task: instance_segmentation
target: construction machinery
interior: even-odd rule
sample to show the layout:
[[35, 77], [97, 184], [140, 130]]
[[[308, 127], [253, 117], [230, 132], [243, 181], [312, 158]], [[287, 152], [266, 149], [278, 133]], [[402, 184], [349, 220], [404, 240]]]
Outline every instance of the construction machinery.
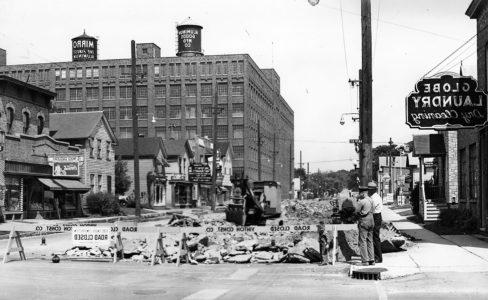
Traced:
[[233, 197], [231, 195], [231, 203], [228, 204], [226, 208], [226, 220], [240, 226], [249, 225], [265, 225], [266, 219], [278, 217], [281, 215], [281, 194], [280, 183], [273, 181], [260, 181], [256, 182], [252, 185], [248, 179], [235, 179], [232, 181], [235, 188]]

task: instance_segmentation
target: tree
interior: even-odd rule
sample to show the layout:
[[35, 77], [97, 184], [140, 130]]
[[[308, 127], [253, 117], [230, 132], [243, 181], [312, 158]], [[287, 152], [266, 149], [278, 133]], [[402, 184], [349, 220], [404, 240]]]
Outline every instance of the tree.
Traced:
[[115, 167], [115, 193], [118, 194], [123, 194], [130, 188], [131, 184], [132, 183], [129, 174], [128, 176], [128, 171], [127, 162], [120, 159], [119, 158], [116, 162]]

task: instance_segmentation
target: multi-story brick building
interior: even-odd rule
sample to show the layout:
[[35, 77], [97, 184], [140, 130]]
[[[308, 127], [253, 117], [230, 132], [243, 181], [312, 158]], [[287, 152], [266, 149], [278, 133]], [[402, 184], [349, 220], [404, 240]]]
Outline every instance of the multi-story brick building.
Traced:
[[[80, 194], [90, 189], [80, 182], [80, 167], [83, 161], [80, 148], [65, 142], [56, 140], [48, 135], [51, 123], [49, 112], [50, 103], [55, 96], [52, 92], [6, 76], [0, 76], [0, 208], [7, 214], [14, 214], [29, 218], [39, 215], [46, 218], [59, 218], [81, 214], [81, 207]], [[61, 171], [53, 173], [53, 169]], [[63, 162], [57, 162], [62, 158]]]
[[[222, 55], [183, 55], [176, 57], [161, 57], [159, 47], [152, 43], [137, 44], [137, 99], [139, 132], [147, 136], [180, 139], [192, 138], [196, 135], [212, 137], [212, 104], [215, 94], [218, 98], [218, 105], [222, 112], [218, 115], [217, 136], [219, 140], [230, 142], [234, 154], [233, 163], [234, 173], [244, 173], [254, 180], [258, 180], [258, 121], [260, 119], [262, 180], [275, 180], [281, 182], [283, 194], [288, 194], [293, 171], [294, 112], [280, 94], [280, 78], [274, 69], [261, 69], [248, 54]], [[106, 59], [100, 60], [0, 66], [0, 74], [5, 74], [50, 90], [57, 93], [55, 105], [59, 111], [72, 112], [103, 110], [118, 138], [132, 138], [131, 93], [131, 59]]]

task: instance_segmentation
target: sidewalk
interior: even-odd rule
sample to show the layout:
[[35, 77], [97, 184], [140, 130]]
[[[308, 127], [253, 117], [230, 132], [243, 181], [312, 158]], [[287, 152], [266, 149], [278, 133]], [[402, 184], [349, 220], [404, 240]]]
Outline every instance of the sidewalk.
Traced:
[[391, 253], [384, 254], [383, 263], [375, 266], [388, 268], [388, 272], [385, 272], [383, 277], [390, 278], [425, 272], [484, 272], [488, 271], [488, 242], [482, 240], [472, 235], [449, 235], [441, 236], [425, 229], [420, 225], [412, 222], [407, 219], [388, 207], [384, 207], [382, 217], [385, 222], [390, 222], [400, 231], [416, 239], [414, 246], [403, 252]]

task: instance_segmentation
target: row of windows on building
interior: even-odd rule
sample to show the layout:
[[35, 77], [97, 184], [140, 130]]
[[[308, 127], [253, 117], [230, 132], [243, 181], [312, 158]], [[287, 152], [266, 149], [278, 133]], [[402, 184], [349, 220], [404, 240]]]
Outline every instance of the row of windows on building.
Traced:
[[[102, 192], [103, 184], [103, 175], [98, 174], [90, 174], [90, 184], [91, 192]], [[113, 192], [112, 191], [112, 176], [108, 175], [106, 177], [106, 191], [109, 193]]]
[[[69, 100], [78, 101], [84, 100], [83, 88], [71, 88], [67, 89], [64, 88], [60, 89], [56, 89], [57, 97], [58, 102], [67, 100], [67, 90], [69, 94]], [[102, 99], [109, 100], [116, 99], [116, 90], [115, 86], [111, 86], [107, 87], [102, 87], [101, 92]], [[85, 90], [86, 100], [98, 100], [100, 97], [100, 87], [86, 87]], [[169, 98], [180, 98], [182, 95], [182, 85], [169, 85]], [[121, 86], [119, 89], [119, 99], [132, 99], [132, 86]], [[201, 97], [209, 97], [213, 96], [212, 87], [212, 83], [207, 84], [200, 84], [200, 93]], [[186, 84], [184, 87], [186, 97], [197, 97], [197, 84]], [[166, 85], [155, 85], [154, 88], [155, 98], [166, 98], [167, 96]], [[232, 83], [232, 96], [244, 96], [244, 90], [243, 83]], [[148, 99], [148, 86], [138, 86], [136, 90], [136, 96], [140, 99]], [[219, 96], [228, 96], [228, 83], [217, 84], [217, 92]]]
[[459, 199], [465, 200], [472, 199], [476, 199], [478, 196], [478, 176], [477, 155], [477, 151], [476, 142], [467, 147], [459, 150], [459, 191]]
[[[153, 73], [155, 77], [178, 76], [196, 76], [198, 72], [202, 76], [215, 74], [219, 75], [238, 74], [243, 74], [244, 70], [244, 61], [238, 61], [206, 62], [179, 63], [157, 64], [153, 65]], [[123, 78], [132, 76], [132, 70], [130, 65], [121, 65], [117, 66], [100, 66], [65, 68], [58, 68], [54, 69], [55, 80], [59, 80], [68, 79], [72, 80], [81, 79], [115, 78], [118, 76]], [[32, 69], [28, 70], [17, 70], [0, 72], [0, 74], [7, 74], [12, 77], [22, 80], [37, 81], [49, 81], [51, 69]], [[136, 74], [141, 75], [148, 75], [148, 64], [136, 65]]]
[[[10, 106], [6, 108], [6, 114], [7, 122], [6, 124], [7, 134], [14, 134], [14, 126], [13, 126], [15, 118], [15, 113], [14, 108]], [[24, 110], [22, 113], [22, 122], [23, 124], [22, 128], [22, 132], [23, 134], [27, 134], [29, 133], [29, 129], [31, 125], [31, 118], [32, 120], [31, 114], [28, 110]], [[45, 125], [45, 121], [44, 116], [38, 114], [37, 119], [37, 134], [42, 134]]]
[[[187, 119], [197, 119], [197, 105], [187, 105], [183, 106], [179, 105], [169, 105], [169, 114], [167, 114], [167, 107], [164, 105], [154, 105], [154, 113], [148, 113], [148, 106], [137, 106], [137, 115], [139, 120], [147, 120], [149, 116], [153, 116], [156, 119], [169, 117], [171, 119], [180, 119], [184, 116]], [[119, 112], [119, 119], [124, 120], [132, 120], [132, 106], [120, 106], [118, 110]], [[233, 103], [231, 115], [233, 117], [243, 117], [244, 113], [244, 103]], [[108, 120], [116, 120], [117, 118], [116, 113], [118, 108], [114, 107], [104, 107], [103, 112]], [[202, 104], [201, 109], [200, 118], [212, 118], [212, 105], [208, 104]], [[218, 118], [228, 118], [228, 104], [219, 104]], [[80, 112], [84, 110], [81, 108], [70, 108], [68, 112]], [[99, 107], [87, 107], [85, 111], [99, 111]], [[66, 110], [61, 108], [58, 112], [66, 112]]]
[[[198, 135], [203, 136], [212, 137], [213, 135], [212, 125], [202, 125], [200, 135], [197, 131], [197, 126], [185, 126], [185, 127], [174, 125], [170, 125], [166, 126], [155, 126], [155, 135], [164, 139], [174, 139], [193, 138]], [[229, 139], [229, 125], [217, 125], [217, 139]], [[232, 125], [232, 130], [231, 138], [238, 139], [244, 139], [244, 129], [243, 125]], [[127, 127], [121, 126], [119, 129], [119, 138], [133, 138], [133, 131], [132, 127]], [[148, 127], [138, 127], [138, 133], [142, 136], [148, 136]]]
[[[101, 139], [96, 139], [92, 138], [90, 139], [89, 140], [89, 148], [90, 152], [89, 154], [90, 158], [104, 159], [108, 161], [112, 160], [111, 159], [110, 152], [111, 154], [111, 143], [108, 141], [103, 142]], [[105, 152], [105, 156], [103, 155]]]

